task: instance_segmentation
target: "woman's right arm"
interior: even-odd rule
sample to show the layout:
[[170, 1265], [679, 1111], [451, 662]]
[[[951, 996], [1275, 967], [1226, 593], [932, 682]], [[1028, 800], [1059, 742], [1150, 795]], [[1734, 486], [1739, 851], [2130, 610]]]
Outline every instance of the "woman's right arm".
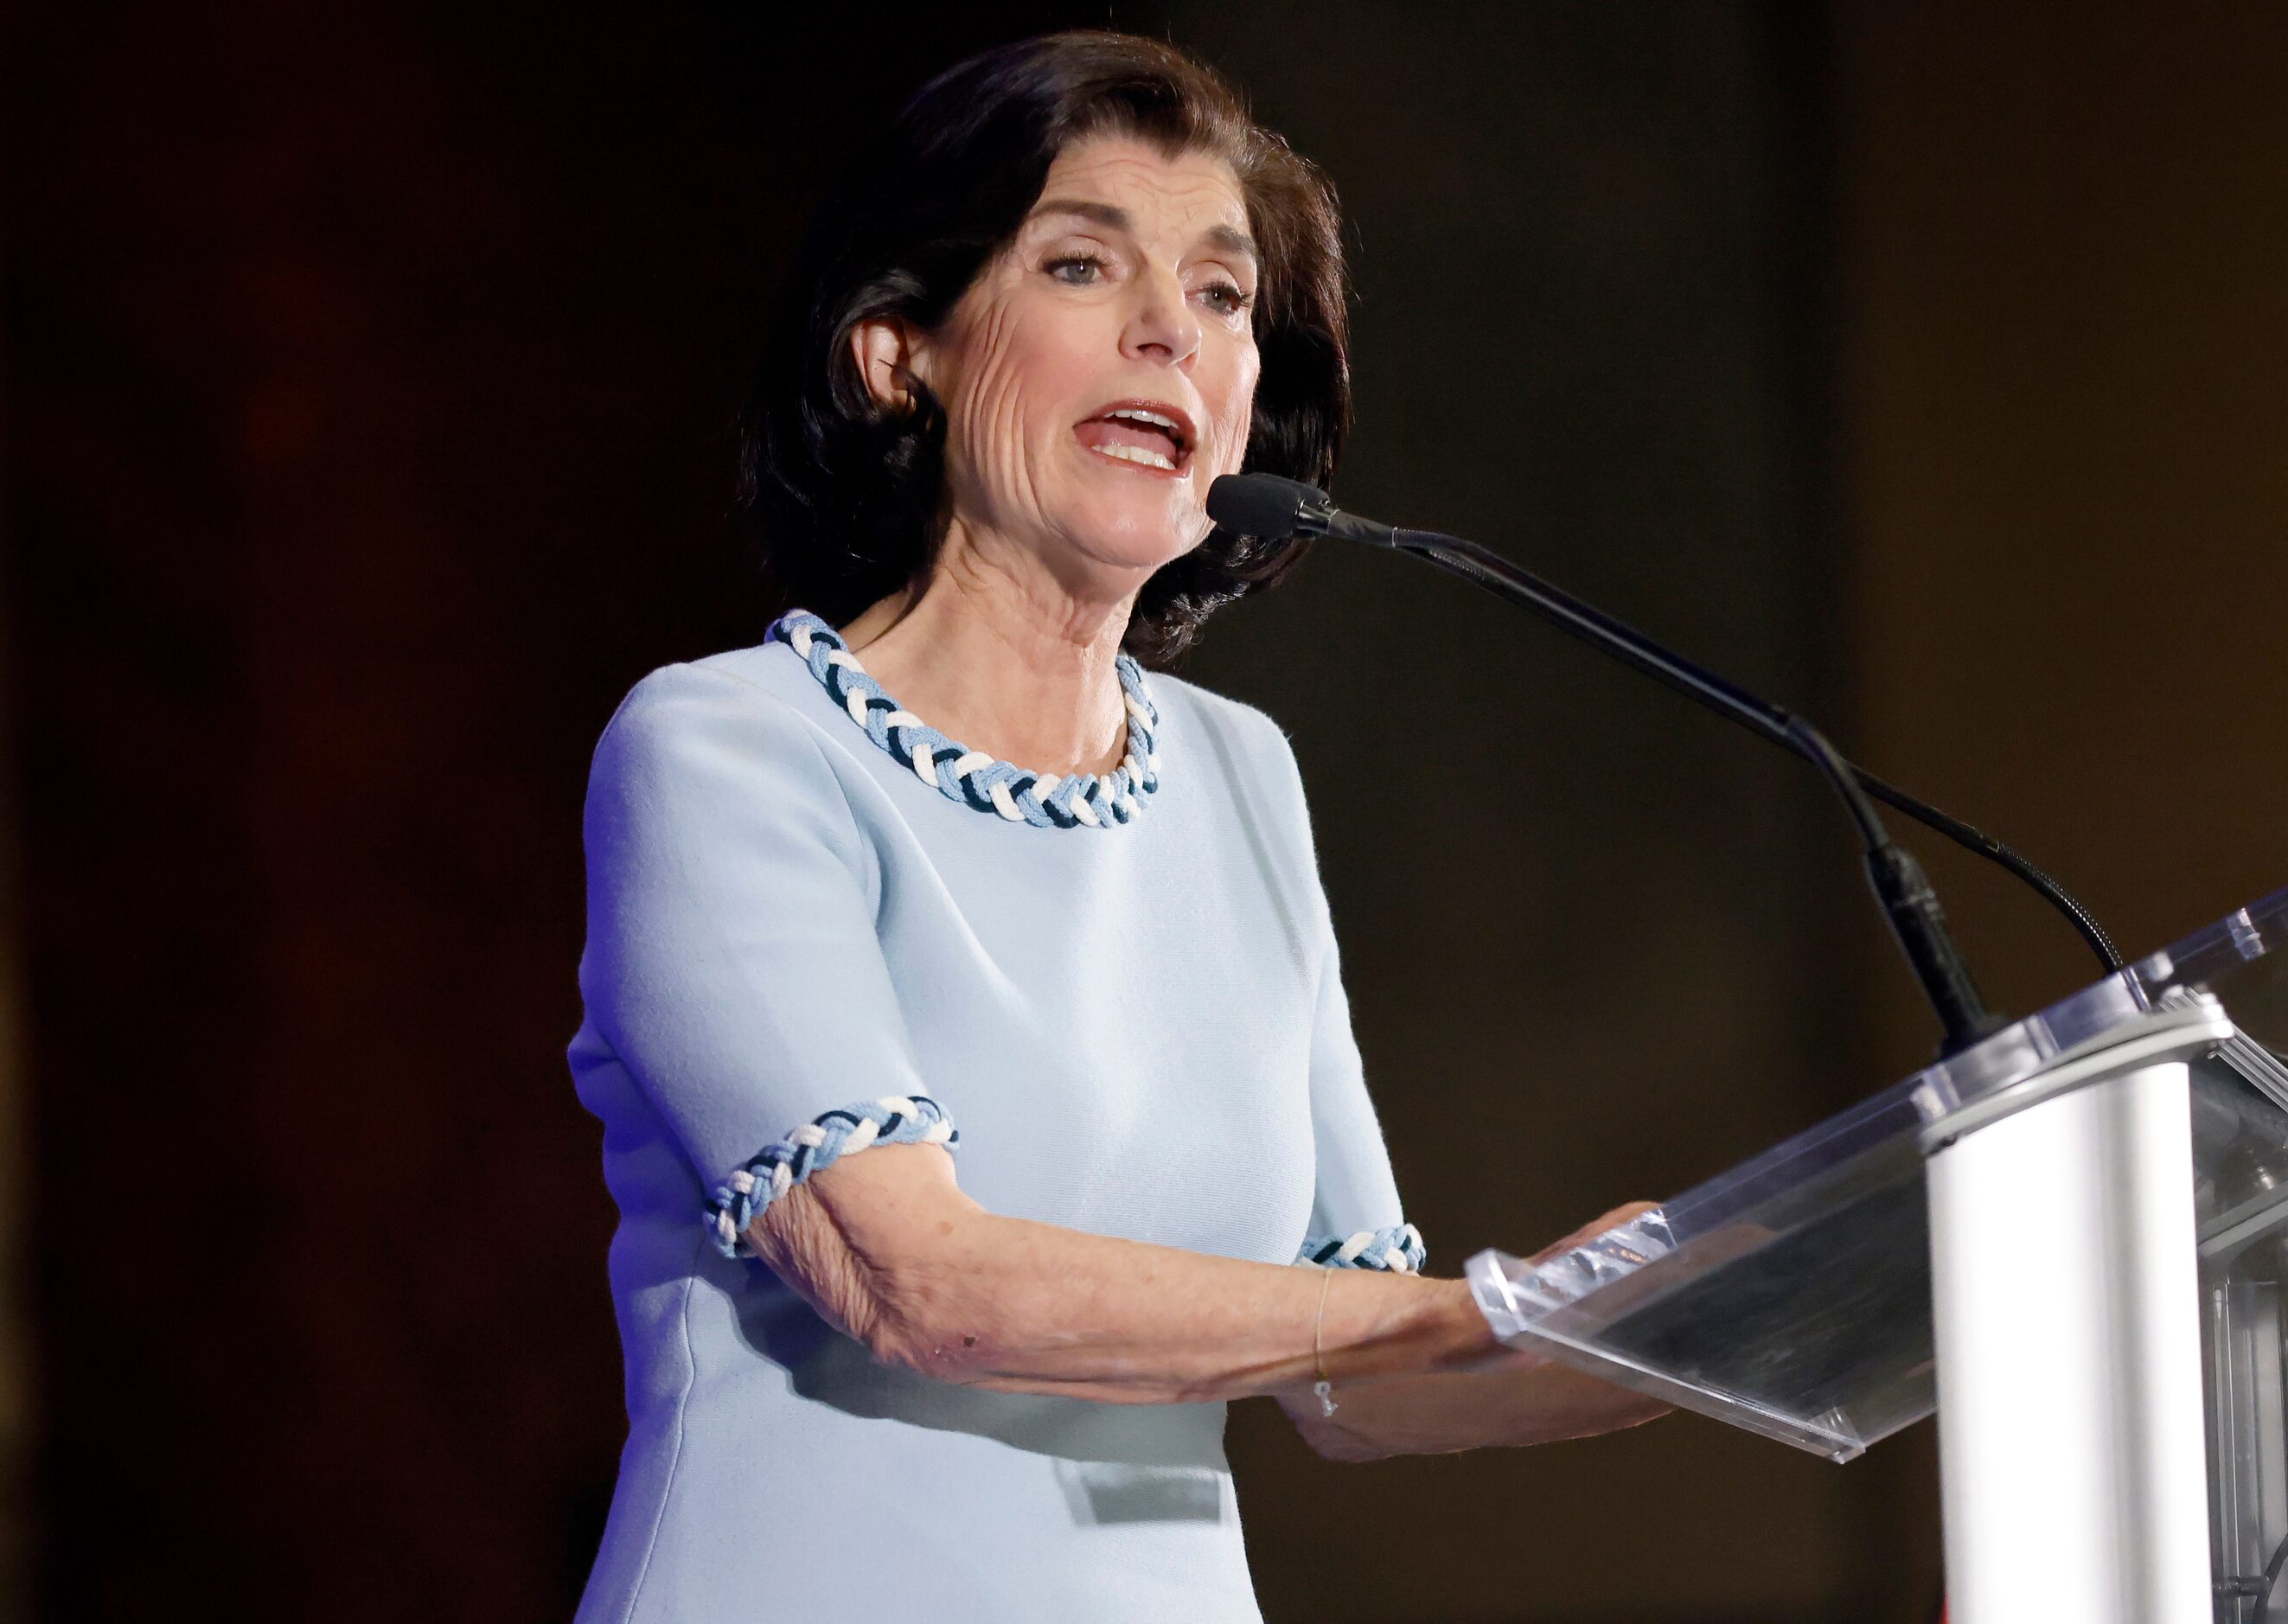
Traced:
[[[950, 1381], [1002, 1391], [1063, 1395], [1115, 1403], [1173, 1403], [1306, 1393], [1315, 1379], [1314, 1341], [1325, 1274], [1317, 1269], [1249, 1262], [1096, 1235], [988, 1213], [957, 1187], [951, 1157], [935, 1145], [889, 1145], [843, 1158], [770, 1203], [746, 1231], [758, 1254], [834, 1325], [863, 1342], [877, 1357]], [[1329, 1292], [1321, 1345], [1329, 1368], [1347, 1380], [1471, 1367], [1504, 1357], [1461, 1281], [1344, 1270]]]
[[[818, 743], [791, 710], [727, 671], [692, 665], [657, 671], [632, 691], [599, 744], [588, 798], [589, 938], [580, 973], [588, 1014], [710, 1187], [798, 1126], [848, 1103], [928, 1093], [875, 933], [872, 861]], [[1459, 1281], [1346, 1270], [1331, 1284], [1320, 1270], [1247, 1262], [1078, 1232], [988, 1213], [959, 1190], [947, 1150], [934, 1144], [880, 1144], [832, 1162], [761, 1207], [743, 1238], [824, 1318], [884, 1359], [975, 1387], [1124, 1402], [1179, 1402], [1308, 1391], [1320, 1357], [1339, 1382], [1508, 1364]]]

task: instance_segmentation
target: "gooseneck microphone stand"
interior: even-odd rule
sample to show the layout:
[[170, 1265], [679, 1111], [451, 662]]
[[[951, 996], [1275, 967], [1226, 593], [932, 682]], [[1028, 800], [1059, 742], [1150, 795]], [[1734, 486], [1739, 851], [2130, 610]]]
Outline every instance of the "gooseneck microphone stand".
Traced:
[[2064, 913], [2110, 974], [2123, 967], [2119, 953], [2096, 920], [2055, 881], [1999, 842], [1847, 762], [1810, 723], [1716, 675], [1476, 543], [1434, 532], [1398, 529], [1339, 510], [1319, 488], [1268, 474], [1219, 477], [1210, 488], [1207, 511], [1217, 524], [1235, 533], [1273, 541], [1294, 536], [1332, 537], [1412, 554], [1537, 613], [1568, 633], [1813, 763], [1843, 800], [1860, 838], [1868, 877], [1891, 930], [1942, 1028], [1942, 1055], [1958, 1053], [2005, 1024], [1985, 1005], [1949, 931], [1937, 898], [1916, 859], [1890, 839], [1873, 802], [1879, 800], [2019, 876]]

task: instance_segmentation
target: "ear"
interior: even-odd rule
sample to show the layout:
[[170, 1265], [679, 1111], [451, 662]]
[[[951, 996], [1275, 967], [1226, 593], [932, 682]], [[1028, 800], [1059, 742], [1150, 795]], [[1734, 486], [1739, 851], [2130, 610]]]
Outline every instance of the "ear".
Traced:
[[850, 338], [853, 359], [876, 406], [888, 412], [903, 412], [914, 407], [916, 384], [926, 384], [923, 335], [912, 323], [902, 318], [887, 315], [866, 319], [854, 326]]

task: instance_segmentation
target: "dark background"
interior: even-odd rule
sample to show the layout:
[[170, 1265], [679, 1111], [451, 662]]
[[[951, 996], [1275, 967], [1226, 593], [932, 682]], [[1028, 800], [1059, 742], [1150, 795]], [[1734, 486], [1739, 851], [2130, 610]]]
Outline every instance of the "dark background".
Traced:
[[[1055, 23], [1116, 21], [1203, 52], [1343, 188], [1356, 258], [1360, 422], [1339, 491], [1360, 509], [1481, 536], [1744, 681], [1817, 717], [1864, 762], [2010, 838], [2080, 891], [2134, 954], [2285, 882], [2288, 378], [2288, 12], [2271, 6], [1099, 4], [867, 8], [18, 7], [7, 39], [5, 751], [0, 1204], [0, 1616], [266, 1620], [567, 1617], [602, 1518], [622, 1429], [597, 1137], [565, 1074], [582, 921], [578, 809], [589, 749], [618, 696], [653, 665], [757, 639], [767, 600], [730, 519], [730, 418], [796, 230], [853, 139], [965, 51]], [[1278, 716], [1304, 762], [1361, 1036], [1402, 1187], [1444, 1272], [1484, 1244], [1528, 1248], [1628, 1197], [1668, 1195], [1920, 1063], [1931, 1038], [1863, 904], [1843, 824], [1800, 768], [1465, 588], [1390, 558], [1323, 552], [1284, 590], [1218, 621], [1186, 673]], [[1939, 1588], [1933, 1439], [1921, 1426], [1842, 1469], [1687, 1416], [1609, 1440], [1340, 1469], [1312, 1459], [1267, 1405], [1237, 1406], [1231, 1440], [1265, 1611], [1271, 1620], [1910, 1620]], [[2069, 932], [2008, 883], [1921, 840], [1993, 999], [2022, 1013], [2093, 974]]]

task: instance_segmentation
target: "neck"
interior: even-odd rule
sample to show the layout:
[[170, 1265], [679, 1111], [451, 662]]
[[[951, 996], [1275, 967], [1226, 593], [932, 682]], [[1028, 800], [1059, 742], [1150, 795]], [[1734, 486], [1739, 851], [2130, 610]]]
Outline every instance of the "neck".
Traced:
[[1125, 715], [1116, 662], [1140, 578], [1132, 582], [1062, 581], [1038, 562], [1038, 553], [999, 541], [955, 519], [925, 580], [869, 608], [841, 631], [850, 648], [886, 691], [929, 724], [972, 748], [1030, 769], [1060, 775], [1110, 772], [1124, 751]]

